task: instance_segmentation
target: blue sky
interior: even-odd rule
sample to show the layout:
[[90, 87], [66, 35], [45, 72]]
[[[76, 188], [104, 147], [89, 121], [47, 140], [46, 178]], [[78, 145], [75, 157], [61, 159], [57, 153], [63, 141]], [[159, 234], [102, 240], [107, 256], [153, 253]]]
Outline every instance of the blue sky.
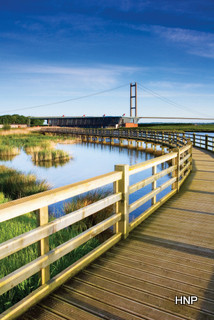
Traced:
[[[138, 91], [138, 116], [151, 116], [214, 117], [213, 107], [214, 93], [214, 2], [206, 0], [155, 0], [134, 1], [126, 0], [77, 0], [30, 0], [0, 0], [0, 113], [16, 113], [35, 116], [59, 116], [64, 115], [71, 116], [92, 115], [96, 116], [129, 114], [129, 82], [136, 82], [140, 85]], [[29, 108], [39, 105], [48, 104], [53, 102], [72, 99], [121, 86], [121, 88], [98, 95], [55, 105], [44, 106], [39, 108]], [[156, 97], [155, 93], [173, 101], [174, 105]]]

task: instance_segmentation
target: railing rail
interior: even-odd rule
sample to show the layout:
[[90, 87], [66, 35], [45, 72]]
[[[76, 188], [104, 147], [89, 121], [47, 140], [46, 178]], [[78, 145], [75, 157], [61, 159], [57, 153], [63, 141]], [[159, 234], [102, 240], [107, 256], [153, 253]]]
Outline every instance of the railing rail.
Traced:
[[130, 130], [121, 129], [117, 130], [111, 129], [89, 129], [81, 128], [47, 127], [40, 130], [43, 132], [72, 134], [77, 135], [82, 135], [98, 137], [118, 138], [123, 139], [123, 138], [136, 140], [140, 140], [157, 143], [161, 143], [163, 145], [171, 147], [179, 147], [184, 145], [187, 141], [184, 133], [176, 132], [158, 131], [140, 130], [136, 130], [128, 129]]
[[[129, 132], [128, 135], [135, 139], [142, 138], [160, 142], [167, 140], [173, 150], [167, 154], [132, 166], [126, 165], [115, 165], [115, 171], [77, 183], [44, 192], [0, 205], [0, 222], [15, 218], [32, 211], [37, 210], [39, 224], [37, 228], [9, 240], [0, 245], [0, 258], [2, 259], [36, 242], [40, 242], [40, 256], [36, 259], [7, 275], [0, 280], [0, 294], [2, 294], [36, 273], [40, 272], [41, 280], [41, 286], [25, 298], [2, 314], [1, 319], [13, 319], [20, 315], [71, 277], [123, 238], [126, 238], [133, 229], [178, 191], [190, 172], [192, 164], [192, 143], [182, 136], [173, 134], [164, 135], [158, 131], [157, 136], [148, 132]], [[73, 197], [110, 184], [114, 184], [113, 193], [104, 198], [85, 207], [49, 222], [48, 211], [48, 205]], [[113, 227], [113, 233], [111, 237], [55, 277], [50, 280], [50, 264], [59, 259], [68, 253], [110, 227]], [[115, 206], [111, 216], [83, 232], [52, 250], [49, 247], [49, 236], [85, 218], [90, 216], [111, 205]], [[148, 169], [152, 171], [150, 176], [130, 186], [130, 176]], [[151, 190], [130, 204], [130, 195], [143, 188], [151, 183]], [[151, 202], [148, 208], [131, 221], [131, 213], [148, 201]], [[168, 188], [167, 194], [158, 198], [161, 192]], [[161, 183], [160, 179], [168, 175], [168, 180]], [[110, 130], [106, 130], [99, 132], [108, 136]], [[111, 135], [116, 136], [118, 131], [112, 130]], [[92, 130], [97, 136], [97, 129]], [[127, 133], [122, 132], [122, 136]]]
[[190, 133], [187, 132], [186, 135], [186, 137], [190, 139], [194, 147], [197, 147], [211, 151], [214, 151], [214, 136], [211, 136], [207, 134], [203, 135], [202, 134]]
[[189, 138], [193, 144], [193, 146], [205, 149], [210, 151], [214, 151], [214, 137], [207, 134], [205, 135], [200, 134], [196, 133], [191, 133], [187, 132], [185, 133], [177, 131], [170, 132], [161, 130], [125, 129], [91, 129], [79, 128], [57, 127], [46, 127], [45, 129], [41, 129], [41, 131], [48, 132], [54, 132], [59, 133], [61, 132], [69, 134], [88, 135], [92, 136], [122, 138], [136, 139], [140, 140], [156, 142], [157, 143], [161, 143], [164, 145], [172, 147], [180, 147], [187, 143]]

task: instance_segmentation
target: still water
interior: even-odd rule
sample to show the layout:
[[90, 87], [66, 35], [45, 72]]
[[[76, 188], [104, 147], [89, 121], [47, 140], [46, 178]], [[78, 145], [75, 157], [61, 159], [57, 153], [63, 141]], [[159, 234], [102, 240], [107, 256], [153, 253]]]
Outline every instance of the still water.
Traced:
[[[46, 180], [50, 184], [51, 188], [55, 188], [66, 185], [103, 174], [113, 171], [116, 164], [127, 164], [132, 165], [154, 158], [155, 155], [132, 149], [122, 148], [114, 146], [86, 143], [80, 143], [76, 144], [58, 144], [56, 148], [67, 151], [73, 157], [70, 161], [62, 166], [48, 168], [36, 166], [32, 161], [30, 155], [28, 155], [22, 150], [20, 154], [10, 161], [0, 161], [0, 165], [4, 165], [26, 173], [32, 173], [36, 175], [38, 179]], [[130, 184], [135, 183], [151, 175], [151, 168], [140, 173], [130, 177]], [[151, 184], [138, 191], [130, 196], [130, 204], [139, 198], [151, 190]], [[62, 214], [63, 202], [50, 206], [49, 209], [50, 213], [54, 213], [56, 216]], [[151, 205], [149, 200], [147, 203], [133, 212], [130, 216], [130, 221]], [[169, 179], [169, 175], [158, 180], [158, 186]], [[168, 188], [159, 195], [158, 195], [157, 200], [172, 189]], [[108, 190], [112, 190], [112, 184], [106, 187]], [[161, 171], [161, 166], [158, 166], [157, 171]]]

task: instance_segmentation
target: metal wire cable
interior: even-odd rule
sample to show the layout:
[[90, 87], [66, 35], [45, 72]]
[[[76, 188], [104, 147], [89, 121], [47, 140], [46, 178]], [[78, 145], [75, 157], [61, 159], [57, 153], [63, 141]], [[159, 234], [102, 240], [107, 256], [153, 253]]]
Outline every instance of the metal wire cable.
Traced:
[[54, 102], [51, 103], [38, 105], [30, 107], [17, 108], [15, 109], [6, 110], [0, 113], [0, 114], [4, 114], [6, 112], [10, 112], [24, 110], [33, 109], [48, 106], [60, 104], [65, 103], [72, 101], [74, 101], [86, 98], [98, 95], [112, 91], [119, 89], [128, 85], [130, 84], [128, 83], [127, 83], [120, 86], [105, 90], [97, 92], [82, 96], [74, 98], [72, 98], [65, 100]]
[[182, 110], [189, 111], [194, 114], [203, 115], [201, 116], [211, 117], [211, 116], [204, 113], [198, 112], [188, 107], [186, 107], [175, 102], [170, 99], [167, 98], [150, 89], [146, 87], [140, 83], [138, 83], [138, 86], [150, 93], [154, 96], [167, 103], [177, 108]]

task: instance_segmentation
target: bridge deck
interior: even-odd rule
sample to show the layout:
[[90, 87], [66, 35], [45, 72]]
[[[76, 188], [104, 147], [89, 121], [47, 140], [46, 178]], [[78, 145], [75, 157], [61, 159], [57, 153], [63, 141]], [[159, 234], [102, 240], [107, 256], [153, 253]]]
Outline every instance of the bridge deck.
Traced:
[[[125, 319], [129, 320], [146, 319], [168, 320], [173, 319], [214, 319], [214, 270], [213, 266], [214, 252], [214, 158], [212, 153], [193, 149], [193, 171], [179, 193], [172, 198], [130, 234], [127, 240], [122, 241], [83, 271], [73, 278], [44, 300], [21, 317], [22, 320], [37, 319], [57, 320], [62, 319]], [[198, 301], [191, 306], [183, 305], [175, 305], [175, 296], [198, 296]]]

